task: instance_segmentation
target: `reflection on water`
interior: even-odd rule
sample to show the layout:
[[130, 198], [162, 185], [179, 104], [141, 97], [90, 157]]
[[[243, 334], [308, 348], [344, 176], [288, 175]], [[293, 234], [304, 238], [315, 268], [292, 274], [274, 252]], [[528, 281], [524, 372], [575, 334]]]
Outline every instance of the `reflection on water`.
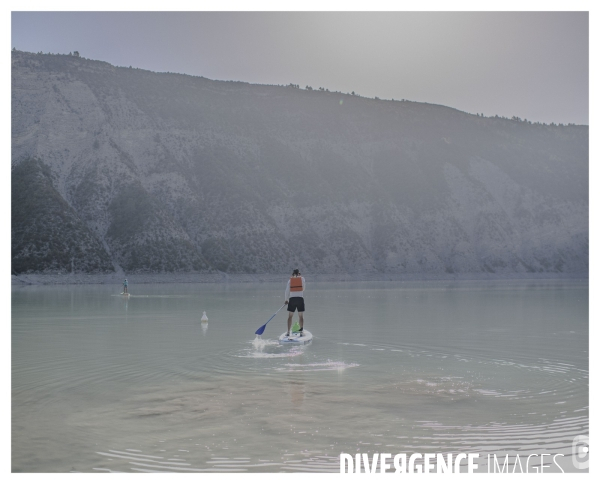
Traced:
[[[563, 453], [568, 471], [573, 437], [588, 434], [588, 282], [536, 282], [454, 283], [314, 283], [307, 295], [306, 326], [315, 337], [309, 346], [280, 346], [275, 338], [285, 329], [286, 315], [282, 313], [270, 322], [262, 338], [253, 335], [281, 303], [281, 287], [271, 284], [217, 284], [139, 285], [130, 298], [117, 297], [115, 289], [105, 286], [13, 288], [12, 304], [12, 471], [35, 472], [218, 472], [339, 471], [339, 453], [472, 452], [502, 454]], [[204, 310], [211, 315], [210, 325], [199, 322]]]

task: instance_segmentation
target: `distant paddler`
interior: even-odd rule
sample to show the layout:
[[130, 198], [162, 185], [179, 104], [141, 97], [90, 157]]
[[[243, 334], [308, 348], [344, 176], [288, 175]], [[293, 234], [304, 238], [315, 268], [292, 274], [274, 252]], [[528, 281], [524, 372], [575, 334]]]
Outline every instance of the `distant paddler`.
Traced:
[[288, 315], [287, 328], [288, 330], [285, 336], [289, 337], [291, 329], [293, 316], [295, 311], [298, 310], [300, 328], [299, 330], [300, 336], [304, 336], [303, 330], [304, 326], [303, 314], [305, 310], [305, 305], [303, 295], [303, 293], [306, 287], [305, 278], [301, 276], [299, 269], [294, 269], [291, 278], [288, 280], [285, 292], [285, 304], [288, 304]]
[[126, 295], [128, 294], [128, 282], [126, 278], [125, 279], [123, 283], [123, 294]]

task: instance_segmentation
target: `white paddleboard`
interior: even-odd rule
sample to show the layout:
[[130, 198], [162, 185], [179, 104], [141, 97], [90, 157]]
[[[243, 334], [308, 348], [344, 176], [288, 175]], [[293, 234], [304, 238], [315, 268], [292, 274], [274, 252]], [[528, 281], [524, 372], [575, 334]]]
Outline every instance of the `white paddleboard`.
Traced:
[[121, 295], [125, 297], [129, 297], [130, 295], [130, 293], [121, 293]]
[[302, 336], [298, 333], [293, 333], [288, 337], [283, 333], [279, 338], [279, 344], [307, 344], [311, 342], [313, 338], [311, 331], [303, 330], [304, 336]]

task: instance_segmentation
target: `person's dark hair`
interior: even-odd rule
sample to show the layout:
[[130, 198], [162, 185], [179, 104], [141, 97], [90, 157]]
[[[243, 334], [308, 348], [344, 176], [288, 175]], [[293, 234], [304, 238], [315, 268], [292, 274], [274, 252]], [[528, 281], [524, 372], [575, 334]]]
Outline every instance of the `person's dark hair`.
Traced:
[[294, 269], [292, 275], [300, 275], [300, 273], [299, 269]]

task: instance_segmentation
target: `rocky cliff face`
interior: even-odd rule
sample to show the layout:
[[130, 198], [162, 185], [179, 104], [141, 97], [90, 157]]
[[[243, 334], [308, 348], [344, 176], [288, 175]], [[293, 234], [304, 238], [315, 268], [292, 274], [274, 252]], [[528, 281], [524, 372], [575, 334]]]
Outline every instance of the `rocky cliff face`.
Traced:
[[582, 272], [588, 269], [588, 126], [542, 126], [517, 120], [479, 117], [441, 106], [403, 101], [380, 101], [345, 94], [210, 80], [197, 77], [124, 68], [71, 56], [34, 54], [15, 51], [12, 55], [13, 272], [75, 271], [84, 272], [120, 270], [131, 272], [219, 271], [252, 273], [287, 272], [295, 265], [307, 272], [342, 273]]

